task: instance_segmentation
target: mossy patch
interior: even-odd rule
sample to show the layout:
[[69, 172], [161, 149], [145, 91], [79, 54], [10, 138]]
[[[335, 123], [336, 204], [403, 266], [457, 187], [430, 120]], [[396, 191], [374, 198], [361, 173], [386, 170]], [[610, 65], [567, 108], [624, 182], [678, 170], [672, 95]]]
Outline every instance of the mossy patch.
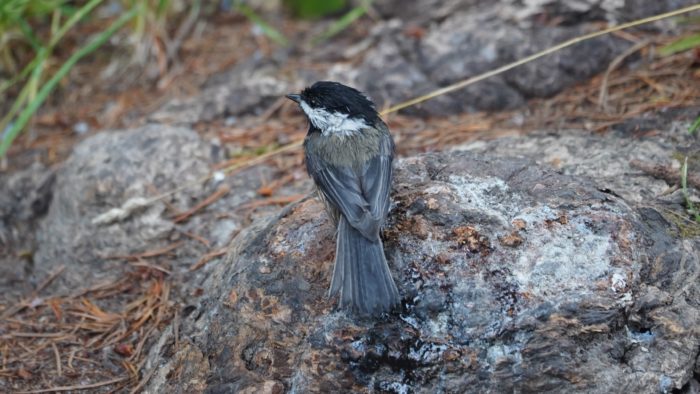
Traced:
[[676, 236], [685, 239], [689, 238], [700, 237], [700, 223], [694, 222], [693, 219], [682, 213], [667, 210], [663, 210], [662, 214], [666, 220], [675, 225], [675, 229], [669, 229], [670, 232], [673, 232], [672, 236]]

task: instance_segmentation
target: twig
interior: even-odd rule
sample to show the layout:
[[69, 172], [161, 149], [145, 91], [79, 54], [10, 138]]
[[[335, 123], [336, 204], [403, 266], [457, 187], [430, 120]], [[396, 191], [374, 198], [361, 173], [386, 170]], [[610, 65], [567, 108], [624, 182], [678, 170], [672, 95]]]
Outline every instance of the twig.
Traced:
[[[158, 307], [158, 312], [155, 317], [155, 320], [141, 340], [138, 344], [136, 350], [134, 354], [133, 359], [138, 359], [141, 355], [141, 353], [146, 342], [150, 337], [152, 332], [157, 328], [160, 323], [161, 319], [161, 315], [168, 302], [169, 286], [168, 288], [166, 284], [163, 288], [163, 293], [161, 296], [161, 301], [159, 309]], [[143, 364], [139, 364], [140, 369]], [[141, 361], [144, 362], [145, 360]]]
[[62, 265], [59, 267], [51, 273], [47, 279], [46, 279], [36, 288], [35, 293], [39, 293], [40, 292], [46, 287], [57, 277], [65, 270], [65, 265]]
[[1, 316], [0, 314], [0, 320], [4, 320], [11, 317], [15, 314], [21, 311], [30, 305], [33, 299], [37, 297], [40, 292], [45, 288], [56, 278], [65, 270], [65, 265], [61, 265], [50, 274], [33, 292], [30, 296], [19, 302], [19, 303], [5, 311]]
[[204, 208], [213, 203], [228, 193], [231, 189], [226, 185], [222, 185], [212, 194], [194, 207], [187, 211], [179, 215], [174, 218], [174, 222], [177, 223], [185, 220], [199, 211]]
[[197, 241], [201, 243], [206, 247], [208, 248], [211, 246], [211, 242], [203, 237], [193, 233], [184, 231], [181, 231], [182, 234]]
[[[632, 167], [638, 169], [647, 174], [655, 178], [661, 179], [672, 185], [680, 184], [681, 178], [680, 170], [671, 168], [670, 166], [665, 166], [660, 164], [646, 163], [639, 160], [631, 160], [629, 164]], [[688, 174], [687, 182], [694, 187], [700, 189], [700, 176], [693, 174]]]
[[101, 363], [99, 361], [93, 360], [86, 358], [78, 356], [74, 356], [74, 359], [90, 364], [95, 365], [100, 365]]
[[667, 96], [666, 92], [663, 87], [662, 87], [648, 75], [639, 74], [637, 77], [653, 89], [663, 97]]
[[639, 42], [626, 50], [612, 61], [605, 72], [600, 89], [598, 100], [598, 105], [607, 112], [608, 92], [608, 86], [610, 74], [628, 57], [645, 47], [651, 42], [646, 39]]
[[195, 1], [186, 18], [178, 28], [172, 40], [166, 43], [166, 52], [168, 61], [174, 61], [177, 54], [185, 38], [190, 32], [198, 18], [201, 8], [200, 1]]
[[153, 265], [141, 260], [138, 261], [133, 263], [129, 264], [136, 267], [142, 267], [151, 269], [159, 271], [167, 274], [169, 275], [173, 274], [171, 273], [173, 272], [167, 269], [156, 265]]
[[300, 200], [306, 196], [306, 194], [293, 194], [295, 195], [281, 196], [269, 197], [264, 199], [256, 200], [250, 202], [242, 205], [236, 209], [251, 209], [267, 205], [286, 205]]
[[268, 197], [272, 195], [276, 189], [295, 179], [296, 173], [293, 171], [288, 174], [269, 183], [265, 184], [258, 189], [257, 192], [260, 196]]
[[175, 349], [174, 352], [176, 355], [179, 350], [179, 324], [180, 324], [178, 311], [176, 308], [174, 315], [174, 345]]
[[157, 368], [153, 367], [144, 377], [130, 392], [130, 394], [134, 394], [139, 392], [147, 383], [155, 372]]
[[8, 359], [9, 346], [8, 346], [7, 342], [6, 342], [2, 352], [2, 370], [6, 370], [7, 369]]
[[67, 364], [70, 369], [72, 369], [74, 368], [72, 363], [76, 353], [78, 352], [78, 349], [73, 349], [75, 350], [72, 350], [68, 358], [68, 360]]
[[284, 97], [280, 97], [264, 112], [261, 115], [257, 121], [259, 123], [263, 123], [267, 121], [270, 117], [286, 103], [289, 101]]
[[70, 298], [77, 298], [82, 297], [90, 293], [101, 291], [105, 291], [108, 289], [112, 289], [117, 288], [125, 283], [125, 280], [122, 280], [118, 282], [108, 281], [103, 281], [89, 288], [84, 288], [71, 295], [70, 294]]
[[121, 382], [130, 379], [127, 377], [122, 377], [106, 381], [86, 385], [66, 386], [61, 386], [35, 390], [27, 391], [21, 391], [16, 394], [32, 394], [52, 392], [67, 391], [77, 390], [78, 391], [86, 390], [109, 385]]
[[62, 377], [62, 373], [61, 360], [59, 352], [55, 342], [52, 342], [52, 346], [54, 353], [56, 361], [57, 375]]
[[163, 248], [138, 254], [130, 255], [123, 255], [107, 256], [102, 258], [109, 259], [123, 259], [128, 260], [137, 261], [144, 258], [148, 258], [155, 257], [166, 254], [180, 247], [184, 242], [180, 241], [167, 246]]
[[42, 333], [20, 332], [12, 332], [8, 334], [14, 337], [37, 338], [60, 338], [65, 337], [69, 335], [69, 333], [62, 332], [54, 333]]
[[[222, 172], [227, 175], [230, 175], [242, 169], [250, 167], [264, 162], [271, 157], [275, 156], [284, 152], [290, 151], [295, 149], [302, 144], [303, 140], [299, 140], [278, 149], [266, 153], [256, 157], [245, 163], [240, 163], [234, 164], [214, 173], [209, 174], [198, 179], [192, 182], [183, 184], [183, 185], [164, 193], [154, 197], [144, 202], [139, 202], [139, 208], [144, 207], [166, 198], [191, 187], [198, 184], [203, 183], [211, 179], [214, 175], [216, 173]], [[121, 208], [114, 208], [106, 213], [98, 215], [99, 216], [92, 220], [94, 221], [114, 210], [118, 210]], [[124, 204], [125, 205], [135, 199], [131, 199]]]
[[133, 359], [138, 359], [139, 356], [140, 358], [141, 353], [146, 342], [149, 338], [151, 334], [157, 327], [157, 323], [152, 325], [151, 326], [151, 327], [147, 330], [145, 334], [139, 342], [136, 347], [134, 354]]
[[194, 271], [200, 268], [213, 259], [219, 257], [223, 255], [227, 252], [226, 248], [222, 248], [222, 249], [208, 253], [202, 256], [194, 265], [190, 267], [189, 271]]

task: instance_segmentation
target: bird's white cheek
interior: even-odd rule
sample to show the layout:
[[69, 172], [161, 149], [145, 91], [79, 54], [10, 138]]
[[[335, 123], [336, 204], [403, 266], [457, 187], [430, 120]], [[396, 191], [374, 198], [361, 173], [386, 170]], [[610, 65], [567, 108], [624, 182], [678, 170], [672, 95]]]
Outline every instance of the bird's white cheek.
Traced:
[[314, 126], [321, 130], [324, 135], [333, 135], [348, 136], [356, 133], [361, 130], [369, 127], [361, 118], [351, 118], [345, 114], [334, 112], [329, 112], [323, 109], [311, 108], [306, 102], [301, 101], [300, 106]]
[[324, 129], [326, 125], [323, 118], [319, 112], [319, 111], [312, 108], [303, 100], [300, 102], [300, 106], [307, 116], [310, 122], [316, 127], [320, 129]]

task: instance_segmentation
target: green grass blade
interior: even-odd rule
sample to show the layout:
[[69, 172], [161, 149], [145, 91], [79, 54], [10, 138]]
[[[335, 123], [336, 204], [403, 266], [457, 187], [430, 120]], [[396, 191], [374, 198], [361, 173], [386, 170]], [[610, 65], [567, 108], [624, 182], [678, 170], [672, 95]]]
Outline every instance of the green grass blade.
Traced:
[[3, 117], [0, 121], [0, 131], [5, 130], [8, 125], [29, 98], [33, 86], [37, 86], [37, 83], [32, 81], [38, 81], [45, 62], [47, 58], [47, 52], [45, 48], [41, 48], [37, 55], [38, 63], [32, 71], [32, 73], [28, 81], [24, 86], [8, 112]]
[[263, 32], [267, 36], [278, 44], [285, 47], [288, 43], [287, 39], [277, 30], [266, 22], [259, 16], [254, 12], [252, 8], [244, 4], [238, 4], [237, 10], [252, 22], [258, 26]]
[[685, 199], [688, 212], [692, 215], [696, 221], [700, 223], [700, 212], [697, 211], [694, 205], [691, 200], [687, 185], [688, 161], [688, 157], [686, 156], [683, 161], [681, 169], [681, 185], [682, 193]]
[[694, 134], [700, 127], [700, 116], [698, 116], [698, 118], [693, 122], [689, 128], [689, 132], [690, 134]]
[[53, 47], [57, 42], [61, 40], [66, 33], [78, 22], [86, 16], [95, 8], [103, 2], [103, 0], [92, 0], [87, 3], [81, 7], [74, 13], [70, 17], [52, 37], [49, 43], [49, 47]]
[[133, 18], [136, 14], [137, 9], [133, 9], [124, 14], [90, 42], [81, 48], [70, 57], [42, 87], [35, 98], [27, 105], [19, 115], [15, 123], [1, 136], [0, 145], [0, 157], [4, 157], [9, 148], [14, 140], [24, 128], [30, 119], [54, 89], [58, 83], [72, 68], [80, 59], [94, 51], [101, 46], [118, 30]]
[[338, 12], [346, 8], [348, 1], [344, 0], [283, 0], [284, 5], [292, 11], [295, 16], [304, 19], [315, 19], [324, 17]]
[[17, 22], [19, 27], [23, 34], [25, 38], [29, 43], [36, 52], [43, 46], [38, 38], [37, 38], [27, 20], [21, 17]]
[[667, 45], [659, 49], [659, 54], [662, 56], [668, 56], [676, 53], [681, 52], [695, 48], [700, 46], [700, 34], [694, 34], [694, 35], [687, 37], [682, 38]]
[[61, 12], [64, 16], [70, 17], [74, 14], [79, 10], [79, 7], [74, 6], [69, 4], [62, 4], [59, 8]]
[[[100, 4], [104, 0], [91, 0], [71, 15], [65, 23], [51, 38], [48, 46], [51, 50], [56, 44], [66, 33], [71, 28], [91, 11]], [[39, 60], [37, 55], [20, 73], [19, 73], [9, 80], [0, 85], [0, 94], [4, 93], [9, 88], [25, 78], [32, 72]]]
[[159, 0], [156, 10], [156, 14], [158, 18], [162, 18], [170, 8], [170, 0]]
[[328, 30], [317, 37], [312, 41], [315, 44], [328, 39], [336, 35], [344, 30], [354, 22], [365, 14], [367, 10], [364, 6], [360, 6], [354, 8], [348, 12], [330, 26]]

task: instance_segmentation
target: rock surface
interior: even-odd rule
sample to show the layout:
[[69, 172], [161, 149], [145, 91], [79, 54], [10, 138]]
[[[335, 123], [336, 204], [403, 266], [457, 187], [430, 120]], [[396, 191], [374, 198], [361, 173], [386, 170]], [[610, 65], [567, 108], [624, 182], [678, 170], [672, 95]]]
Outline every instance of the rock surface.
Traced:
[[199, 95], [185, 99], [174, 99], [166, 104], [158, 111], [151, 116], [152, 120], [159, 122], [181, 124], [191, 124], [200, 121], [210, 121], [218, 117], [252, 114], [264, 108], [272, 102], [292, 91], [288, 82], [279, 78], [278, 67], [274, 62], [254, 57], [228, 71], [214, 78], [206, 84]]
[[[207, 174], [209, 151], [197, 134], [187, 129], [158, 126], [154, 125], [122, 132], [101, 133], [76, 146], [74, 152], [58, 172], [53, 197], [46, 217], [37, 235], [39, 247], [35, 255], [38, 269], [44, 272], [65, 264], [68, 269], [59, 279], [70, 286], [83, 283], [86, 266], [98, 277], [114, 275], [118, 271], [109, 268], [112, 262], [105, 257], [128, 254], [164, 246], [165, 237], [174, 229], [174, 223], [166, 218], [166, 205], [162, 202], [151, 204], [126, 220], [104, 225], [92, 223], [96, 217], [114, 207], [119, 207], [130, 198], [137, 197], [143, 198], [173, 189], [181, 184], [193, 181]], [[185, 211], [202, 192], [201, 187], [194, 192], [187, 190], [175, 194], [167, 202]]]
[[[170, 245], [181, 245], [165, 260], [166, 269], [178, 276], [178, 281], [188, 282], [207, 270], [193, 274], [189, 270], [204, 254], [227, 245], [232, 237], [252, 220], [279, 210], [276, 205], [245, 206], [257, 197], [264, 180], [274, 180], [278, 171], [271, 166], [261, 165], [243, 171], [233, 177], [197, 182], [211, 173], [211, 164], [220, 154], [220, 147], [208, 144], [191, 129], [154, 124], [132, 130], [100, 133], [78, 144], [71, 156], [56, 173], [54, 183], [53, 172], [37, 171], [15, 176], [6, 194], [0, 189], [0, 199], [13, 199], [11, 192], [30, 196], [7, 205], [0, 218], [0, 228], [21, 224], [22, 219], [36, 210], [36, 244], [27, 250], [35, 250], [31, 266], [7, 263], [6, 286], [28, 280], [27, 285], [36, 284], [60, 266], [66, 268], [54, 283], [55, 289], [69, 289], [86, 284], [85, 269], [91, 270], [90, 283], [112, 279], [124, 272], [126, 256], [161, 249]], [[190, 184], [165, 198], [131, 212], [125, 219], [96, 224], [95, 219], [113, 209], [122, 207], [130, 199], [145, 200]], [[275, 190], [276, 197], [309, 192], [309, 179], [300, 178]], [[192, 208], [209, 196], [222, 191], [212, 203], [187, 220], [179, 221], [175, 217]]]
[[455, 152], [415, 157], [399, 161], [393, 197], [395, 202], [384, 236], [387, 255], [404, 301], [402, 310], [378, 320], [360, 320], [334, 309], [334, 301], [326, 298], [333, 256], [333, 230], [318, 201], [308, 199], [246, 229], [233, 241], [225, 264], [219, 264], [205, 283], [209, 296], [186, 307], [178, 330], [168, 329], [151, 352], [145, 368], [157, 368], [145, 392], [427, 392], [663, 392], [690, 386], [700, 348], [699, 242], [679, 239], [663, 216], [651, 208], [633, 209], [620, 198], [601, 191], [590, 182], [536, 166], [530, 160], [499, 158]]
[[30, 252], [36, 248], [36, 233], [39, 219], [45, 216], [51, 201], [55, 177], [54, 171], [38, 163], [29, 167], [11, 174], [0, 175], [0, 292], [7, 298], [25, 293], [35, 286], [31, 273], [36, 268]]
[[[632, 166], [630, 162], [637, 160], [654, 165], [658, 164], [673, 168], [680, 174], [680, 163], [678, 155], [682, 152], [691, 157], [700, 153], [700, 145], [697, 138], [688, 133], [688, 122], [693, 120], [698, 110], [694, 108], [687, 112], [687, 116], [678, 113], [668, 114], [657, 114], [627, 121], [614, 126], [612, 131], [602, 134], [578, 130], [563, 130], [557, 133], [545, 132], [537, 132], [522, 136], [505, 137], [490, 141], [478, 141], [454, 147], [458, 150], [466, 150], [479, 154], [499, 156], [519, 156], [529, 158], [540, 164], [552, 166], [567, 175], [588, 177], [596, 180], [600, 187], [607, 189], [631, 203], [642, 204], [660, 199], [678, 204], [677, 208], [681, 210], [680, 191], [664, 196], [671, 186], [664, 180], [651, 177]], [[691, 161], [689, 172], [698, 171], [700, 167], [692, 166], [697, 160]], [[687, 120], [681, 121], [681, 116]]]

